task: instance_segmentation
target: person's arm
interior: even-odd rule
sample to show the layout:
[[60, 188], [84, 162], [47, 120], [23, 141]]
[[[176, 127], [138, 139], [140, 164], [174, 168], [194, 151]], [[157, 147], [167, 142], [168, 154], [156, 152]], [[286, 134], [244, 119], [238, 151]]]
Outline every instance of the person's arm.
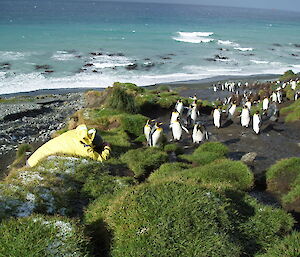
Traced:
[[108, 159], [110, 155], [111, 151], [111, 149], [109, 145], [107, 143], [104, 147], [104, 150], [100, 153], [96, 152], [92, 147], [88, 149], [87, 150], [87, 155], [91, 158], [98, 161], [103, 162], [103, 161]]

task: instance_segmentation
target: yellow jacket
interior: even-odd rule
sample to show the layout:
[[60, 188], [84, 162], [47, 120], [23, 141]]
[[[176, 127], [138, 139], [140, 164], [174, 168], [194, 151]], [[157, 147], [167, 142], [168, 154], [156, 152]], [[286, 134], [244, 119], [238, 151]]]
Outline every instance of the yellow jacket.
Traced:
[[40, 160], [47, 156], [56, 154], [60, 153], [65, 154], [75, 155], [84, 157], [88, 157], [101, 162], [104, 160], [108, 159], [111, 150], [109, 146], [105, 146], [103, 151], [100, 154], [95, 151], [92, 142], [97, 131], [93, 129], [89, 131], [85, 125], [79, 125], [76, 129], [68, 131], [57, 137], [49, 141], [36, 150], [30, 157], [27, 162], [31, 167], [35, 166]]

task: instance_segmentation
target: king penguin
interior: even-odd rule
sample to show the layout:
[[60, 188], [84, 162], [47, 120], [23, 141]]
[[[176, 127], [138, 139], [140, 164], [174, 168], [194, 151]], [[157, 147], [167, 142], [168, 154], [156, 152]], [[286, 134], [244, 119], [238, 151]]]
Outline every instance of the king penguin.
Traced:
[[170, 126], [170, 127], [172, 130], [173, 137], [175, 141], [179, 141], [180, 140], [182, 135], [182, 131], [185, 130], [189, 135], [189, 131], [185, 127], [180, 124], [179, 119], [178, 117], [177, 120], [171, 123]]
[[149, 137], [149, 146], [153, 147], [158, 146], [161, 142], [163, 134], [163, 128], [161, 127], [162, 123], [158, 122], [156, 122], [151, 131]]
[[232, 120], [233, 117], [235, 113], [237, 105], [236, 106], [236, 101], [232, 101], [234, 102], [228, 107], [227, 112], [227, 118], [228, 120]]
[[213, 112], [213, 116], [214, 124], [217, 128], [220, 128], [221, 124], [221, 111], [220, 107], [216, 107]]
[[263, 111], [266, 111], [268, 109], [269, 105], [269, 101], [268, 97], [265, 97], [263, 100]]
[[175, 121], [176, 121], [180, 114], [179, 113], [176, 109], [174, 109], [171, 115], [170, 123], [174, 122]]
[[180, 115], [182, 115], [184, 107], [183, 103], [181, 99], [179, 99], [176, 104], [175, 107], [175, 108]]
[[151, 122], [155, 121], [153, 120], [147, 120], [147, 122], [144, 127], [144, 134], [146, 138], [147, 142], [147, 145], [149, 145], [149, 137], [152, 129], [152, 125]]
[[261, 125], [261, 118], [258, 110], [253, 116], [253, 129], [256, 134], [259, 134]]
[[250, 112], [247, 106], [245, 105], [242, 110], [241, 115], [241, 124], [243, 127], [247, 127], [248, 128], [250, 121]]
[[193, 141], [194, 144], [198, 144], [206, 139], [207, 141], [208, 139], [208, 133], [204, 125], [203, 125], [199, 123], [198, 123], [194, 125], [192, 137]]

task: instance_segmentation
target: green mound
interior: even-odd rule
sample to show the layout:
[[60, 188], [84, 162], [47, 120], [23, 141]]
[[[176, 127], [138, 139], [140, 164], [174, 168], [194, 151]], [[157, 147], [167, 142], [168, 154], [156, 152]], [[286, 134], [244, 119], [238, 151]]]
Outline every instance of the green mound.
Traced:
[[224, 158], [228, 154], [229, 150], [226, 146], [221, 143], [217, 142], [209, 142], [203, 144], [196, 149], [191, 155], [182, 155], [179, 157], [195, 164], [200, 165], [205, 165], [210, 163], [218, 159], [220, 159]]
[[300, 206], [299, 208], [300, 198], [300, 158], [294, 157], [293, 158], [285, 159], [279, 161], [268, 169], [266, 175], [267, 182], [267, 186], [269, 191], [275, 194], [280, 198], [282, 203], [286, 209], [290, 210], [294, 210], [300, 213]]
[[197, 167], [191, 169], [185, 170], [180, 175], [190, 178], [192, 178], [199, 182], [208, 186], [219, 187], [233, 188], [241, 190], [248, 190], [253, 186], [254, 178], [253, 174], [246, 165], [239, 161], [234, 161], [223, 159], [203, 166]]
[[30, 217], [17, 219], [13, 218], [7, 220], [3, 220], [0, 225], [0, 256], [75, 256], [73, 257], [89, 256], [88, 247], [88, 240], [84, 235], [83, 230], [76, 221], [69, 219], [60, 217], [38, 216], [35, 215]]
[[168, 158], [168, 155], [164, 152], [156, 148], [148, 148], [144, 149], [140, 148], [141, 149], [130, 150], [123, 155], [121, 156], [121, 160], [128, 165], [128, 166], [134, 173], [136, 178], [145, 176], [149, 173], [158, 168], [162, 163], [167, 162]]
[[278, 256], [291, 257], [300, 256], [300, 233], [298, 232], [293, 232], [293, 233], [287, 236], [282, 240], [277, 242], [264, 254], [257, 256], [260, 257], [273, 257]]
[[287, 107], [281, 109], [280, 112], [281, 114], [286, 115], [285, 120], [287, 122], [292, 122], [299, 121], [300, 119], [300, 99], [299, 99]]
[[260, 205], [253, 199], [240, 192], [224, 192], [203, 188], [191, 182], [187, 183], [168, 182], [164, 183], [146, 184], [136, 187], [119, 196], [108, 209], [105, 214], [105, 220], [113, 233], [113, 242], [111, 250], [111, 256], [235, 256], [240, 256], [246, 253], [250, 256], [261, 252], [292, 229], [293, 219], [282, 210]]

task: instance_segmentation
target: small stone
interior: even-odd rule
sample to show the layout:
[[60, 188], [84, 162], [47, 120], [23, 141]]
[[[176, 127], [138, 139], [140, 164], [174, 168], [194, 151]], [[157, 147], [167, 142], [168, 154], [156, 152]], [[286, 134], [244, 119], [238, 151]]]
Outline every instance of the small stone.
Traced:
[[257, 155], [257, 153], [255, 152], [250, 152], [246, 154], [241, 157], [241, 161], [246, 164], [248, 165], [252, 165], [254, 162]]

